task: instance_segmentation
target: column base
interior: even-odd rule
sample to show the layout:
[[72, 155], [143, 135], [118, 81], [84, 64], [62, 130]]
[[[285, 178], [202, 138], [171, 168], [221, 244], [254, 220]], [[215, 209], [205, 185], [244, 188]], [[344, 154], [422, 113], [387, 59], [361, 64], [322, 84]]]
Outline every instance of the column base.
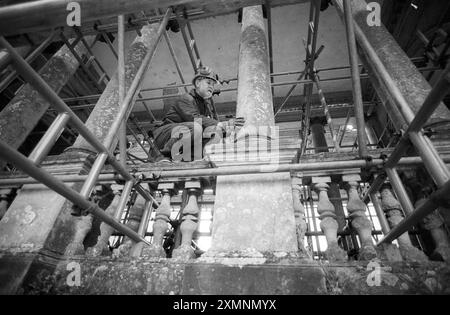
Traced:
[[359, 260], [368, 261], [377, 258], [377, 253], [374, 247], [374, 246], [369, 245], [361, 248], [359, 252], [358, 259]]
[[142, 256], [145, 257], [151, 257], [162, 258], [166, 258], [167, 256], [165, 251], [161, 245], [152, 244], [151, 246], [145, 246], [142, 251]]
[[378, 253], [378, 257], [382, 258], [380, 259], [382, 260], [386, 260], [390, 262], [399, 262], [403, 261], [399, 248], [396, 245], [392, 244], [380, 244], [382, 245], [376, 247], [376, 249]]
[[421, 251], [415, 247], [413, 246], [402, 246], [404, 247], [400, 247], [400, 252], [404, 260], [414, 262], [424, 262], [428, 261], [428, 259], [426, 255]]
[[325, 256], [330, 262], [343, 261], [347, 261], [348, 259], [347, 253], [336, 244], [332, 244], [334, 245], [330, 245], [325, 252]]
[[196, 256], [194, 251], [190, 245], [181, 245], [181, 246], [173, 250], [172, 254], [172, 258], [174, 259], [183, 260], [187, 260], [195, 258]]

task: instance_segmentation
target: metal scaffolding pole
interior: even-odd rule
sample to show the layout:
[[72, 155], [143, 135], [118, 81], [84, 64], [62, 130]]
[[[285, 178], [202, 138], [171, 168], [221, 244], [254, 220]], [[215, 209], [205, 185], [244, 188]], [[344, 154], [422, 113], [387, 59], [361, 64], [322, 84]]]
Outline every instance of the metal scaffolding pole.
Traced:
[[[50, 45], [56, 34], [56, 31], [53, 31], [35, 50], [28, 55], [25, 59], [26, 62], [30, 63], [34, 60]], [[17, 72], [13, 69], [0, 83], [0, 92], [1, 92], [18, 76]]]
[[[20, 147], [30, 133], [34, 128], [50, 106], [50, 103], [39, 93], [37, 93], [31, 84], [25, 84], [8, 104], [0, 113], [0, 132], [2, 139], [9, 145], [16, 149]], [[70, 78], [76, 71], [79, 65], [77, 60], [71, 55], [67, 47], [63, 46], [52, 56], [46, 64], [39, 72], [49, 86], [57, 93], [66, 85]], [[85, 48], [81, 45], [77, 45], [76, 49], [80, 55], [85, 52]], [[87, 40], [90, 42], [95, 38], [91, 37]]]
[[[369, 162], [365, 160], [352, 160], [325, 162], [315, 162], [292, 164], [280, 164], [276, 167], [272, 164], [255, 165], [247, 166], [229, 166], [217, 168], [203, 168], [187, 170], [172, 170], [162, 169], [148, 170], [134, 173], [137, 176], [144, 176], [144, 181], [150, 181], [156, 178], [160, 179], [167, 178], [208, 177], [223, 175], [255, 174], [262, 173], [294, 172], [309, 171], [337, 171], [352, 168], [361, 168], [369, 166], [382, 166], [386, 162], [382, 159], [374, 159]], [[9, 178], [0, 179], [0, 186], [10, 186], [35, 183], [37, 182], [31, 178], [23, 177], [11, 177]], [[61, 176], [55, 175], [56, 178], [64, 182], [83, 182], [87, 179], [88, 175], [65, 175]], [[398, 163], [399, 166], [407, 166], [422, 165], [424, 161], [419, 157], [404, 157]], [[101, 174], [96, 182], [113, 182], [119, 180], [124, 180], [125, 178], [116, 174]], [[446, 155], [442, 157], [446, 163], [450, 163], [450, 156]], [[377, 178], [383, 177], [381, 173]], [[381, 180], [384, 182], [385, 177]]]
[[389, 243], [396, 239], [404, 233], [411, 229], [415, 225], [420, 222], [423, 218], [434, 211], [440, 206], [448, 206], [448, 196], [450, 193], [450, 180], [437, 190], [431, 194], [427, 200], [422, 205], [417, 208], [407, 217], [403, 220], [386, 235], [378, 244]]
[[[134, 180], [134, 178], [123, 168], [121, 164], [116, 161], [115, 157], [110, 154], [108, 149], [94, 136], [84, 124], [71, 110], [36, 72], [32, 69], [6, 40], [2, 37], [0, 37], [0, 45], [7, 49], [19, 73], [31, 83], [40, 94], [61, 113], [67, 113], [70, 117], [70, 122], [80, 133], [100, 154], [97, 160], [108, 160], [115, 169], [127, 180]], [[147, 199], [153, 199], [147, 191], [138, 185], [136, 189]], [[92, 182], [87, 181], [91, 186], [89, 190], [85, 182], [84, 189], [82, 189], [85, 194], [92, 189], [93, 185]], [[101, 172], [97, 169], [90, 170], [92, 174]], [[118, 126], [113, 132], [117, 132]], [[31, 164], [30, 161], [27, 162]]]
[[[147, 52], [138, 70], [118, 111], [106, 135], [103, 140], [103, 146], [111, 150], [114, 146], [119, 128], [131, 111], [134, 103], [133, 101], [138, 90], [141, 85], [148, 67], [156, 49], [157, 44], [159, 41], [167, 23], [170, 15], [170, 10], [168, 9], [164, 18], [157, 30], [155, 45]], [[127, 172], [123, 165], [117, 162], [113, 156], [114, 161], [112, 162], [110, 158], [109, 161], [114, 166], [118, 164], [123, 171], [128, 174], [127, 180], [133, 179]], [[86, 181], [86, 182], [82, 189], [86, 188], [86, 191], [91, 191], [96, 181]], [[98, 167], [102, 168], [105, 161], [104, 156], [100, 155], [96, 158], [96, 162], [99, 161]], [[93, 167], [90, 172], [93, 177], [97, 178], [100, 170]], [[147, 200], [149, 193], [146, 198]]]
[[[77, 101], [83, 100], [98, 99], [101, 97], [101, 94], [96, 94], [94, 95], [83, 96], [76, 98], [68, 98], [62, 99], [66, 102]], [[107, 35], [106, 36], [104, 32], [101, 32], [102, 36], [106, 42], [116, 59], [118, 59], [118, 55], [113, 45]], [[138, 97], [135, 102], [140, 101], [143, 103], [144, 107], [149, 114], [152, 120], [156, 120], [155, 116], [154, 115], [150, 109], [145, 101], [141, 100], [143, 98], [141, 94], [142, 93], [138, 93]]]
[[[426, 138], [421, 130], [422, 126], [429, 118], [445, 96], [450, 91], [450, 65], [442, 74], [435, 86], [430, 93], [414, 118], [409, 122], [409, 126], [406, 130], [403, 136], [390, 156], [385, 165], [386, 168], [393, 168], [397, 163], [410, 145], [409, 140], [413, 141], [423, 160], [425, 165], [438, 186], [443, 185], [450, 177], [449, 172], [445, 164], [441, 159], [428, 138]], [[370, 186], [369, 192], [375, 192], [381, 186], [384, 180], [378, 179]], [[369, 195], [367, 193], [365, 197]]]
[[[119, 103], [125, 106], [124, 99], [126, 94], [125, 77], [125, 54], [124, 35], [125, 31], [124, 26], [124, 15], [118, 15], [118, 61], [117, 66], [119, 94]], [[126, 162], [127, 158], [126, 154], [127, 148], [126, 125], [126, 120], [124, 119], [121, 124], [119, 130], [119, 159], [123, 167], [126, 168]]]
[[367, 146], [365, 132], [364, 109], [363, 110], [362, 92], [360, 80], [360, 75], [358, 66], [358, 62], [356, 42], [354, 31], [352, 10], [350, 0], [344, 0], [344, 12], [346, 32], [352, 78], [352, 88], [356, 122], [357, 126], [358, 142], [358, 151], [361, 158], [367, 156]]
[[323, 91], [321, 87], [319, 78], [318, 77], [315, 73], [315, 69], [313, 69], [312, 76], [313, 79], [316, 85], [318, 93], [324, 112], [329, 130], [333, 143], [336, 152], [339, 152], [340, 150], [339, 144], [337, 140], [337, 135], [334, 130], [334, 125], [332, 119], [327, 102], [326, 101]]
[[[99, 98], [102, 94], [94, 94], [90, 95], [75, 97], [70, 97], [62, 99], [66, 102], [70, 102], [88, 100], [95, 100]], [[185, 88], [193, 85], [190, 83], [186, 83], [184, 84], [180, 84], [161, 87], [145, 88], [141, 89], [141, 92], [162, 90], [168, 88]], [[304, 84], [311, 83], [315, 82], [312, 80], [298, 80], [296, 81], [291, 81], [271, 83], [271, 86], [279, 86]], [[140, 96], [136, 101], [142, 102], [150, 100], [158, 100], [168, 98], [173, 98], [178, 97], [182, 94], [174, 94], [172, 95], [167, 95], [154, 97], [144, 98]], [[329, 82], [343, 80], [349, 80], [353, 78], [350, 76], [339, 76], [341, 77], [322, 78], [320, 82]], [[275, 73], [271, 74], [271, 76], [279, 76], [299, 73], [300, 72], [304, 72], [305, 70], [298, 71]], [[321, 72], [334, 70], [341, 69], [347, 69], [350, 67], [336, 67], [334, 68], [329, 68], [317, 69], [316, 73], [317, 72]], [[221, 92], [227, 92], [236, 91], [236, 88], [232, 88], [221, 90]], [[360, 76], [360, 79], [369, 79], [369, 75], [365, 74]], [[418, 70], [424, 71], [432, 69], [438, 70], [439, 68], [433, 67], [435, 68], [424, 68]], [[226, 81], [237, 81], [237, 78], [233, 78]], [[96, 104], [87, 104], [87, 106], [93, 106]]]

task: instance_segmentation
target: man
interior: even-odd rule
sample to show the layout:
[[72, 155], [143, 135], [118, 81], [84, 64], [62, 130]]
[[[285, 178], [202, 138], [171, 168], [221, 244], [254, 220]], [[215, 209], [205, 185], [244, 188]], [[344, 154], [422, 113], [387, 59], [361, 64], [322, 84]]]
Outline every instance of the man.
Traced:
[[[161, 126], [152, 132], [156, 145], [162, 154], [166, 157], [173, 158], [173, 146], [184, 137], [190, 137], [191, 147], [191, 156], [197, 151], [193, 147], [194, 144], [202, 144], [202, 148], [211, 139], [203, 137], [204, 131], [214, 129], [223, 131], [227, 128], [242, 127], [245, 119], [241, 118], [232, 119], [226, 122], [219, 122], [216, 110], [212, 100], [215, 86], [218, 82], [218, 76], [209, 67], [201, 67], [197, 71], [192, 81], [194, 89], [180, 97], [167, 108], [165, 108], [165, 114]], [[201, 120], [201, 125], [195, 122]], [[176, 154], [180, 153], [175, 148]]]

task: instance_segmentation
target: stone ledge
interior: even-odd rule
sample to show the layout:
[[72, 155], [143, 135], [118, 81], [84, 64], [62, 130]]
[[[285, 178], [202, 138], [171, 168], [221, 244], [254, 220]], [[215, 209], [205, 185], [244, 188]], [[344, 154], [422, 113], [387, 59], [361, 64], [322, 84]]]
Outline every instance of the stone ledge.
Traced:
[[[450, 265], [431, 261], [425, 264], [409, 263], [393, 263], [373, 261], [369, 264], [360, 262], [334, 263], [324, 263], [297, 258], [293, 256], [285, 257], [272, 257], [261, 264], [231, 265], [216, 258], [215, 262], [205, 262], [200, 259], [185, 261], [157, 258], [147, 258], [131, 259], [127, 258], [113, 259], [107, 257], [95, 258], [87, 258], [83, 256], [76, 256], [68, 258], [26, 254], [11, 254], [3, 252], [0, 256], [0, 291], [4, 293], [25, 294], [157, 294], [168, 295], [201, 294], [254, 294], [258, 295], [273, 294], [329, 294], [333, 295], [360, 294], [450, 294]], [[6, 292], [4, 279], [15, 270], [20, 271], [22, 264], [33, 259], [33, 262], [14, 282], [21, 281], [14, 292]], [[80, 271], [79, 286], [75, 276], [77, 263]]]

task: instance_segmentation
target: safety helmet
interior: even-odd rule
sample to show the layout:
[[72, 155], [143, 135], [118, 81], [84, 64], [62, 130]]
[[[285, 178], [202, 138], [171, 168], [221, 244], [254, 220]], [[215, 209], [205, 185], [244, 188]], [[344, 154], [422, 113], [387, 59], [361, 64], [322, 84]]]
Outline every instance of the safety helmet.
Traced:
[[195, 85], [195, 81], [199, 78], [208, 78], [214, 80], [217, 84], [218, 82], [218, 75], [208, 67], [207, 66], [203, 66], [199, 68], [198, 68], [193, 79], [192, 80], [192, 84]]

